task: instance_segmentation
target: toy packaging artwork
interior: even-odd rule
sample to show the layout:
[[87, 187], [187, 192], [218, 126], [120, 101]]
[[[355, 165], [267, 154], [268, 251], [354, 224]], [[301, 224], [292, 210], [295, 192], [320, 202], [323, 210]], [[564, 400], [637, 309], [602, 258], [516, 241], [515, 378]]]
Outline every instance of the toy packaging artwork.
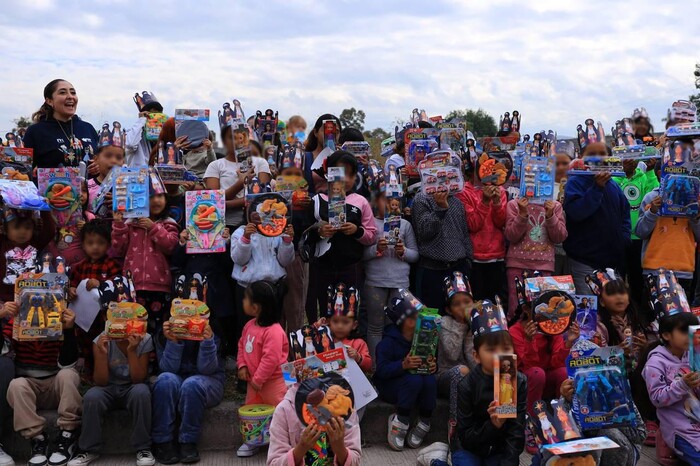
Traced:
[[153, 112], [148, 114], [147, 120], [144, 126], [144, 133], [147, 141], [152, 142], [157, 142], [159, 138], [163, 125], [167, 120], [168, 116], [162, 113]]
[[700, 325], [689, 326], [690, 345], [689, 354], [689, 363], [691, 371], [695, 371], [696, 372], [700, 371]]
[[33, 148], [28, 148], [10, 147], [6, 146], [1, 148], [0, 149], [0, 162], [3, 162], [27, 166], [31, 166], [33, 158]]
[[293, 361], [301, 359], [320, 353], [328, 351], [335, 348], [335, 346], [329, 328], [325, 326], [316, 327], [312, 325], [305, 325], [300, 329], [289, 333], [289, 360]]
[[37, 258], [37, 249], [30, 245], [23, 249], [18, 246], [8, 250], [5, 254], [6, 266], [6, 272], [3, 278], [3, 284], [10, 285], [14, 285], [17, 279], [30, 272], [34, 271]]
[[370, 158], [371, 154], [371, 148], [369, 143], [365, 141], [346, 141], [341, 147], [342, 150], [346, 150], [352, 154], [357, 158], [360, 163], [367, 164]]
[[625, 372], [624, 353], [620, 347], [602, 347], [583, 345], [579, 348], [575, 345], [566, 361], [568, 375], [574, 380], [573, 412], [583, 430], [597, 429], [624, 426], [634, 426], [636, 422], [635, 412], [631, 405], [631, 389]]
[[571, 295], [575, 294], [575, 287], [572, 275], [567, 275], [563, 276], [543, 276], [528, 278], [525, 279], [525, 289], [527, 297], [531, 300], [535, 299], [542, 293], [546, 291], [556, 290], [564, 292]]
[[[34, 273], [27, 273], [15, 281], [15, 301], [19, 306], [19, 316], [13, 320], [13, 339], [20, 341], [25, 340], [63, 340], [62, 314], [66, 306], [67, 287], [69, 282], [66, 273], [56, 273], [52, 271], [47, 273], [40, 272]], [[52, 268], [43, 270], [56, 270]], [[52, 258], [48, 258], [50, 263]]]
[[522, 161], [520, 175], [520, 198], [527, 197], [530, 203], [537, 204], [543, 204], [549, 200], [553, 200], [554, 196], [554, 186], [556, 162], [555, 157], [525, 157]]
[[422, 363], [418, 368], [409, 370], [410, 373], [417, 374], [431, 374], [435, 372], [437, 368], [437, 361], [436, 357], [441, 323], [441, 318], [437, 310], [424, 307], [418, 314], [410, 352], [410, 356], [418, 356], [422, 358]]
[[322, 352], [311, 354], [304, 358], [298, 359], [285, 363], [281, 367], [284, 380], [287, 385], [303, 381], [307, 379], [321, 376], [331, 372], [343, 374], [347, 368], [348, 362], [342, 344], [341, 347], [332, 349]]
[[513, 169], [513, 161], [511, 156], [508, 151], [500, 150], [501, 151], [483, 152], [478, 158], [476, 164], [476, 179], [483, 185], [491, 185], [502, 186], [509, 182]]
[[355, 408], [355, 395], [349, 382], [339, 374], [332, 372], [304, 380], [300, 385], [295, 396], [295, 408], [298, 416], [303, 425], [315, 424], [318, 431], [325, 432], [328, 424], [332, 418], [339, 417], [344, 418], [347, 427], [347, 422]]
[[324, 147], [328, 148], [332, 151], [336, 151], [336, 146], [339, 130], [339, 129], [335, 120], [323, 120], [324, 142]]
[[476, 141], [476, 145], [481, 148], [483, 152], [494, 152], [515, 150], [518, 142], [518, 136], [502, 136], [500, 137], [488, 137], [480, 138]]
[[57, 224], [62, 227], [75, 225], [82, 217], [82, 210], [80, 201], [81, 187], [81, 181], [79, 168], [67, 167], [69, 168], [38, 168], [37, 173], [38, 185], [39, 191], [46, 199], [51, 208], [52, 214]]
[[278, 176], [276, 180], [275, 191], [284, 194], [287, 199], [291, 197], [292, 209], [294, 211], [301, 211], [306, 210], [299, 204], [303, 201], [309, 199], [309, 187], [308, 182], [303, 176]]
[[175, 113], [174, 120], [188, 120], [205, 121], [209, 121], [210, 117], [210, 109], [175, 109]]
[[464, 123], [458, 122], [441, 122], [436, 125], [436, 127], [439, 131], [439, 145], [440, 149], [448, 149], [458, 154], [462, 154], [466, 149], [466, 131]]
[[517, 418], [517, 355], [513, 354], [498, 354], [494, 356], [494, 364], [493, 368], [494, 374], [494, 399], [498, 404], [496, 408], [496, 413], [499, 418]]
[[683, 312], [691, 313], [691, 308], [684, 290], [678, 281], [672, 270], [660, 269], [654, 274], [648, 274], [646, 279], [650, 297], [650, 305], [658, 319], [665, 315], [671, 316]]
[[177, 148], [174, 143], [164, 143], [160, 140], [158, 148], [158, 153], [156, 169], [164, 183], [169, 184], [179, 184], [184, 183], [187, 177], [187, 170], [183, 163], [183, 156], [182, 151]]
[[574, 295], [573, 297], [576, 304], [576, 322], [578, 323], [581, 337], [589, 340], [593, 338], [596, 332], [597, 324], [597, 307], [598, 303], [597, 296], [593, 295]]
[[661, 215], [668, 216], [696, 217], [700, 211], [698, 204], [700, 196], [700, 163], [692, 159], [692, 151], [685, 142], [675, 141], [670, 145], [670, 157], [662, 166], [661, 170], [660, 191], [662, 199]]
[[430, 153], [438, 149], [439, 145], [439, 133], [437, 129], [431, 128], [408, 128], [404, 134], [405, 151], [404, 155], [406, 171], [409, 176], [418, 176], [418, 164]]
[[560, 335], [566, 331], [575, 317], [575, 304], [573, 298], [568, 294], [564, 292], [556, 290], [551, 290], [540, 293], [538, 297], [532, 302], [533, 313], [532, 317], [541, 332], [547, 335]]
[[140, 218], [149, 216], [149, 175], [147, 167], [131, 168], [123, 166], [115, 174], [113, 190], [113, 201], [112, 210], [115, 212], [122, 212], [124, 218]]
[[116, 340], [125, 339], [132, 335], [136, 335], [145, 336], [147, 329], [148, 313], [144, 307], [137, 303], [125, 301], [119, 302], [110, 302], [107, 308], [107, 320], [105, 324], [105, 333], [109, 339]]
[[198, 191], [186, 191], [185, 198], [186, 228], [189, 233], [189, 238], [186, 244], [187, 254], [222, 252], [226, 251], [226, 240], [222, 237], [225, 227], [225, 196], [223, 190], [202, 190]]
[[4, 206], [11, 208], [23, 210], [33, 210], [46, 211], [50, 210], [50, 206], [46, 202], [43, 196], [39, 194], [37, 187], [33, 182], [24, 180], [19, 180], [0, 178], [0, 193]]
[[460, 160], [458, 156], [450, 150], [439, 150], [431, 153], [418, 163], [418, 170], [421, 180], [421, 189], [424, 194], [431, 195], [437, 193], [446, 192], [450, 194], [455, 194], [463, 190], [464, 184]]
[[346, 222], [346, 211], [345, 172], [344, 167], [328, 167], [328, 220], [331, 227], [338, 229]]
[[259, 233], [265, 236], [272, 237], [280, 236], [284, 231], [291, 220], [291, 211], [289, 198], [279, 193], [271, 192], [258, 194], [250, 194], [246, 196], [246, 205], [248, 222], [256, 225]]
[[619, 146], [613, 147], [611, 156], [599, 156], [595, 155], [587, 156], [573, 160], [569, 170], [569, 174], [588, 175], [592, 176], [601, 172], [608, 172], [613, 176], [621, 177], [626, 176], [624, 171], [623, 162], [627, 160], [643, 161], [655, 158], [659, 156], [658, 152], [655, 148], [637, 144], [630, 146]]
[[200, 341], [204, 339], [203, 333], [208, 323], [210, 312], [208, 307], [204, 302], [194, 299], [188, 299], [174, 298], [171, 305], [170, 330], [179, 340], [191, 340]]
[[[389, 176], [390, 182], [386, 184], [386, 199], [383, 230], [384, 230], [384, 237], [389, 246], [395, 246], [400, 238], [400, 230], [402, 214], [402, 210], [403, 190], [402, 186], [398, 181], [398, 173], [397, 176]], [[391, 180], [397, 181], [392, 183]]]

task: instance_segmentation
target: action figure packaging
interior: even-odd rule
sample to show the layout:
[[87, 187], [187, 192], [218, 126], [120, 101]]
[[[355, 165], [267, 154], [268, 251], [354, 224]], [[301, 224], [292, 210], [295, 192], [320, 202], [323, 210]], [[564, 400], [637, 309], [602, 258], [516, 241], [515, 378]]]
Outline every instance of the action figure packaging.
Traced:
[[513, 418], [517, 418], [517, 355], [513, 354], [496, 354], [494, 357], [494, 365], [493, 369], [494, 379], [494, 399], [497, 403], [496, 410], [497, 417], [502, 419]]
[[439, 130], [432, 128], [408, 128], [403, 135], [405, 146], [405, 165], [408, 176], [413, 177], [418, 176], [418, 164], [430, 153], [438, 149], [439, 145]]
[[579, 326], [580, 332], [580, 337], [590, 340], [594, 337], [597, 327], [597, 313], [598, 297], [594, 295], [574, 295], [573, 297], [576, 304], [576, 321]]
[[424, 194], [430, 195], [443, 192], [450, 194], [455, 194], [463, 190], [464, 184], [460, 159], [455, 153], [450, 150], [439, 150], [431, 153], [418, 163], [418, 170], [421, 180], [421, 189]]
[[411, 348], [409, 355], [421, 357], [423, 363], [417, 368], [408, 371], [415, 374], [429, 374], [434, 373], [437, 368], [437, 361], [436, 356], [441, 322], [441, 318], [437, 310], [423, 307], [418, 314]]
[[583, 431], [588, 430], [624, 426], [634, 426], [636, 422], [635, 411], [632, 405], [631, 389], [626, 375], [623, 350], [618, 347], [598, 347], [591, 344], [573, 348], [566, 362], [568, 375], [574, 380], [573, 411]]
[[332, 228], [339, 229], [346, 221], [346, 211], [345, 172], [344, 167], [328, 167], [328, 219], [329, 223]]
[[63, 340], [62, 314], [66, 306], [67, 287], [69, 282], [66, 274], [52, 271], [48, 273], [38, 272], [34, 273], [30, 272], [18, 278], [15, 283], [15, 301], [19, 306], [19, 315], [13, 320], [13, 339], [20, 341], [25, 340]]
[[289, 361], [293, 361], [306, 358], [315, 354], [325, 352], [335, 348], [335, 345], [331, 336], [330, 329], [326, 326], [305, 325], [299, 330], [289, 332]]
[[700, 194], [700, 181], [698, 177], [700, 173], [700, 163], [694, 160], [691, 145], [682, 141], [675, 141], [671, 144], [669, 159], [661, 166], [661, 177], [659, 190], [662, 200], [661, 215], [679, 217], [696, 217], [700, 212], [698, 201]]
[[541, 276], [525, 279], [525, 291], [527, 296], [530, 300], [534, 300], [542, 293], [546, 291], [556, 290], [571, 294], [575, 294], [575, 287], [572, 275], [567, 275], [563, 276], [548, 276], [550, 277]]

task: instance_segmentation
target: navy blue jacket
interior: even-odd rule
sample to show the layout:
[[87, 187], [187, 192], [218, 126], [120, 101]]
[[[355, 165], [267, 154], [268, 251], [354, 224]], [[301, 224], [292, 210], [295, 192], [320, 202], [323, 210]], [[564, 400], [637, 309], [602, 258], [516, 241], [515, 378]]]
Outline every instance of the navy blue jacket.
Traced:
[[77, 167], [80, 161], [92, 159], [97, 150], [98, 137], [94, 127], [89, 123], [82, 120], [77, 115], [72, 117], [72, 128], [77, 147], [74, 151], [74, 158], [69, 155], [70, 142], [66, 136], [71, 137], [71, 122], [59, 122], [53, 118], [43, 119], [29, 126], [23, 139], [24, 146], [33, 149], [33, 166], [43, 168]]
[[565, 195], [563, 207], [566, 215], [566, 224], [568, 235], [563, 245], [568, 257], [594, 268], [611, 267], [624, 272], [626, 247], [631, 243], [630, 205], [620, 187], [610, 179], [603, 189], [597, 186], [593, 176], [585, 175], [575, 175], [570, 177], [565, 186]]
[[381, 341], [376, 348], [376, 370], [374, 376], [374, 382], [379, 388], [383, 381], [397, 378], [402, 376], [407, 373], [402, 366], [403, 360], [411, 349], [412, 341], [405, 339], [398, 326], [392, 324], [385, 327], [383, 337]]

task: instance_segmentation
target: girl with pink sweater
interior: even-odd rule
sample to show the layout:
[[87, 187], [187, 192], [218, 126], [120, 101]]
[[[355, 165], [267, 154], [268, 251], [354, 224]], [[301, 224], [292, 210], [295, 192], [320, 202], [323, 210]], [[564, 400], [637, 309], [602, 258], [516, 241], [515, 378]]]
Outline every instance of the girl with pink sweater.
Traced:
[[[244, 327], [242, 336], [238, 342], [238, 378], [247, 382], [247, 391], [245, 404], [265, 404], [275, 406], [283, 399], [287, 390], [282, 376], [281, 365], [287, 361], [289, 346], [285, 332], [280, 323], [282, 316], [273, 284], [267, 281], [256, 281], [249, 285], [244, 292], [243, 307], [245, 314], [253, 318]], [[255, 454], [259, 448], [243, 444], [236, 453], [241, 457], [247, 457]]]
[[561, 204], [556, 201], [546, 201], [544, 205], [530, 203], [526, 197], [507, 202], [506, 215], [505, 237], [510, 243], [506, 258], [507, 276], [509, 295], [509, 316], [513, 315], [517, 306], [517, 298], [514, 283], [515, 277], [520, 277], [525, 270], [531, 273], [536, 270], [545, 275], [551, 275], [554, 270], [555, 252], [555, 245], [564, 241], [567, 236], [566, 225]]

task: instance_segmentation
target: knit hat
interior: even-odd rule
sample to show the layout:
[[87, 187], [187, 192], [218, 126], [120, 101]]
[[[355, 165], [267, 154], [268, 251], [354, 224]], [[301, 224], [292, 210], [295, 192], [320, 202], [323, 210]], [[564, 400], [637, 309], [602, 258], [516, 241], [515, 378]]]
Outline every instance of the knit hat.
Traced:
[[400, 326], [406, 318], [413, 316], [419, 313], [424, 306], [408, 289], [399, 289], [400, 298], [394, 298], [389, 307], [385, 307], [385, 313], [388, 318], [398, 326]]
[[359, 307], [359, 292], [353, 287], [348, 287], [343, 283], [338, 283], [335, 287], [330, 284], [327, 290], [328, 295], [327, 316], [329, 318], [333, 316], [345, 316], [355, 318]]
[[108, 123], [104, 123], [98, 137], [98, 148], [109, 146], [124, 148], [125, 144], [125, 132], [118, 121], [114, 121], [112, 125], [111, 131]]
[[489, 300], [484, 300], [478, 303], [471, 309], [470, 325], [475, 339], [484, 335], [491, 333], [508, 330], [507, 320], [500, 301], [500, 297], [496, 296], [495, 303]]
[[135, 93], [134, 100], [137, 106], [139, 112], [150, 111], [157, 113], [163, 112], [163, 106], [159, 102], [155, 95], [146, 91], [142, 91], [142, 94]]
[[462, 273], [457, 271], [450, 276], [444, 276], [444, 289], [446, 297], [448, 301], [457, 293], [465, 293], [470, 296], [473, 296], [470, 284], [467, 277], [465, 277]]

